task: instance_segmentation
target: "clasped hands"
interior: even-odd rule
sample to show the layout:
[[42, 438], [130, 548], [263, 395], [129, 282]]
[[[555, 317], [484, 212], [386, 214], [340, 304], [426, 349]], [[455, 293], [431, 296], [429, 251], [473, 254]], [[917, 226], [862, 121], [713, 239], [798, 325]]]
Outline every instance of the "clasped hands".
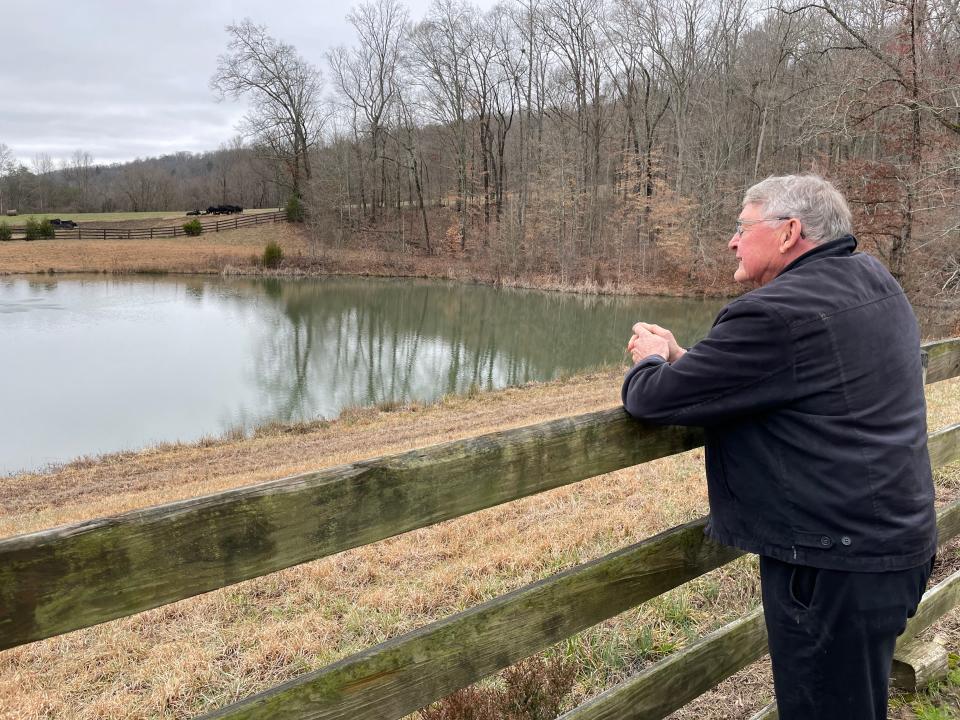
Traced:
[[678, 345], [671, 331], [653, 323], [639, 322], [632, 326], [633, 334], [628, 342], [626, 350], [631, 354], [634, 363], [652, 355], [659, 355], [671, 363], [680, 358], [686, 351]]

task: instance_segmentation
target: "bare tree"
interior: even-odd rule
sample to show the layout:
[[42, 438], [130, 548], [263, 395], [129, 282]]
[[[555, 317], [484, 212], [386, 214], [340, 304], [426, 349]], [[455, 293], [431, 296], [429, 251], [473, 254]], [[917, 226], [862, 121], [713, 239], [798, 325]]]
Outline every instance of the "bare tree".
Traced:
[[4, 193], [7, 176], [13, 171], [14, 164], [12, 151], [6, 144], [0, 143], [0, 217], [4, 212]]
[[122, 188], [132, 210], [136, 212], [169, 207], [173, 192], [172, 184], [169, 176], [160, 168], [145, 161], [138, 160], [125, 167]]
[[651, 0], [641, 11], [650, 48], [660, 61], [671, 85], [670, 94], [674, 123], [674, 141], [676, 149], [675, 189], [682, 193], [685, 187], [685, 173], [689, 151], [689, 117], [692, 98], [698, 88], [711, 74], [715, 68], [714, 61], [718, 46], [710, 32], [711, 7], [707, 0]]
[[[932, 15], [925, 0], [882, 0], [871, 5], [820, 0], [796, 5], [786, 11], [792, 14], [814, 12], [829, 20], [828, 52], [854, 53], [854, 60], [846, 64], [846, 72], [835, 78], [833, 97], [840, 98], [833, 105], [833, 117], [849, 135], [863, 135], [865, 128], [886, 129], [879, 141], [889, 147], [889, 170], [880, 172], [894, 182], [885, 184], [883, 197], [877, 197], [870, 187], [856, 199], [869, 204], [899, 201], [900, 223], [884, 233], [889, 241], [879, 246], [895, 278], [902, 283], [906, 282], [907, 258], [916, 243], [918, 213], [921, 209], [921, 196], [930, 193], [930, 180], [940, 174], [926, 172], [925, 148], [931, 147], [938, 133], [947, 132], [954, 144], [960, 137], [960, 124], [957, 117], [957, 87], [955, 78], [927, 70], [932, 50], [942, 52], [949, 68], [951, 51], [956, 59], [956, 51], [931, 38], [950, 35], [954, 17], [950, 4], [935, 5], [937, 11]], [[937, 186], [932, 194], [937, 197], [943, 191]], [[891, 190], [900, 197], [889, 198]], [[895, 147], [891, 146], [890, 138], [896, 138]]]
[[319, 70], [302, 58], [293, 46], [283, 43], [268, 35], [266, 26], [256, 25], [248, 18], [238, 24], [225, 27], [229, 37], [227, 53], [219, 56], [217, 69], [210, 82], [210, 87], [224, 97], [247, 97], [251, 105], [243, 126], [247, 134], [276, 160], [282, 162], [287, 169], [292, 193], [299, 197], [303, 180], [311, 177], [310, 152], [318, 143], [325, 119], [321, 101], [322, 77]]
[[359, 46], [353, 49], [339, 48], [329, 54], [329, 60], [339, 92], [351, 106], [352, 116], [362, 120], [369, 138], [368, 168], [374, 176], [379, 160], [380, 182], [372, 203], [372, 220], [376, 222], [377, 208], [385, 205], [386, 177], [383, 155], [384, 126], [397, 93], [396, 73], [400, 61], [401, 45], [407, 22], [407, 13], [398, 0], [373, 0], [355, 7], [347, 16], [359, 35]]
[[431, 242], [429, 224], [424, 197], [424, 164], [421, 141], [411, 102], [406, 99], [406, 93], [400, 86], [397, 93], [395, 130], [392, 134], [405, 162], [398, 157], [396, 161], [399, 166], [402, 162], [412, 180], [416, 192], [417, 204], [421, 218], [426, 254], [432, 254], [434, 250]]
[[79, 149], [74, 151], [69, 160], [64, 163], [64, 171], [76, 190], [76, 209], [81, 212], [89, 211], [88, 202], [89, 204], [90, 187], [94, 166], [93, 157], [86, 151]]
[[52, 180], [51, 176], [55, 169], [55, 165], [51, 157], [48, 153], [39, 153], [33, 157], [32, 164], [37, 183], [37, 199], [39, 203], [40, 212], [45, 212], [49, 205], [52, 184]]
[[526, 62], [519, 44], [519, 35], [504, 6], [498, 5], [491, 9], [487, 16], [487, 31], [492, 34], [495, 51], [494, 60], [495, 75], [491, 90], [491, 107], [494, 120], [494, 161], [495, 175], [494, 179], [497, 219], [502, 217], [504, 194], [507, 176], [506, 151], [508, 135], [521, 104], [521, 87], [526, 69]]
[[419, 67], [423, 84], [431, 98], [434, 119], [451, 129], [448, 137], [454, 152], [457, 178], [457, 208], [459, 216], [458, 238], [460, 251], [466, 247], [467, 203], [468, 128], [467, 124], [469, 83], [467, 53], [472, 42], [469, 31], [473, 24], [470, 19], [473, 10], [459, 0], [434, 0], [427, 19], [414, 28], [412, 38], [415, 60]]

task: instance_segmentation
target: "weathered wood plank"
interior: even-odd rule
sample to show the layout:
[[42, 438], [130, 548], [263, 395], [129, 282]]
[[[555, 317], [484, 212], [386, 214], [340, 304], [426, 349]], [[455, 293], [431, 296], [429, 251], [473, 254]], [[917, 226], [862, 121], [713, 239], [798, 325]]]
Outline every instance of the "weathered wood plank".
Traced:
[[941, 547], [947, 543], [950, 539], [960, 535], [960, 502], [955, 502], [941, 509], [938, 513], [937, 519], [938, 535], [938, 545]]
[[928, 436], [928, 450], [932, 467], [936, 468], [960, 460], [960, 423], [940, 429]]
[[[0, 650], [141, 611], [421, 527], [624, 467], [683, 451], [703, 443], [699, 429], [642, 427], [617, 408], [334, 468], [27, 535], [0, 540]], [[953, 340], [925, 345], [935, 372], [927, 378], [932, 382], [959, 370], [953, 359], [960, 341]]]
[[688, 647], [668, 657], [620, 684], [561, 716], [560, 720], [650, 720], [664, 717], [705, 692], [750, 663], [767, 654], [767, 636], [762, 607], [758, 607], [743, 617], [705, 636]]
[[[705, 518], [671, 530], [637, 544], [394, 639], [206, 716], [210, 719], [298, 718], [354, 720], [398, 718], [585, 628], [689, 580], [742, 554], [710, 542], [702, 535]], [[766, 653], [765, 647], [754, 657], [754, 630], [734, 624], [724, 629], [736, 631], [717, 654], [699, 644], [680, 652], [698, 651], [712, 657], [709, 669], [679, 661], [695, 679], [682, 681], [694, 687], [701, 677], [714, 672], [721, 680]], [[938, 513], [939, 543], [947, 543], [957, 532], [960, 500]], [[656, 699], [652, 688], [670, 685], [675, 666], [661, 678], [643, 681], [651, 694], [648, 702], [674, 702]], [[615, 717], [628, 717], [637, 698], [625, 697]], [[610, 690], [606, 702], [615, 707], [618, 686]], [[745, 649], [735, 649], [739, 638], [745, 636]], [[664, 693], [673, 699], [681, 691], [672, 689]], [[695, 697], [720, 680], [689, 696]], [[729, 553], [729, 560], [721, 560], [722, 553]]]
[[960, 375], [960, 339], [954, 338], [933, 342], [925, 343], [920, 347], [928, 354], [928, 362], [926, 376], [926, 383], [933, 383]]
[[763, 708], [750, 718], [750, 720], [778, 720], [779, 716], [776, 700], [774, 700]]
[[[905, 631], [898, 639], [896, 646], [898, 652], [941, 617], [958, 605], [960, 601], [960, 570], [958, 570], [926, 592], [914, 617], [909, 620]], [[942, 545], [951, 538], [944, 536], [941, 531], [940, 544]]]
[[647, 540], [394, 639], [211, 714], [208, 718], [330, 719], [353, 720], [398, 718], [577, 632], [681, 584], [739, 556], [739, 551], [712, 543], [703, 536], [704, 519], [668, 531]]
[[22, 536], [0, 540], [0, 650], [144, 610], [583, 479], [686, 450], [702, 444], [702, 430], [690, 428], [656, 428], [641, 425], [616, 408], [402, 453]]
[[923, 689], [931, 682], [942, 679], [948, 674], [948, 654], [945, 648], [933, 642], [923, 642], [913, 641], [905, 644], [896, 651], [893, 660], [891, 676], [891, 684], [898, 689], [908, 692], [916, 692]]
[[[767, 653], [765, 628], [763, 632], [763, 646], [757, 649], [754, 631], [741, 625], [747, 621], [763, 625], [762, 606], [745, 616], [614, 687], [562, 716], [562, 720], [591, 720], [603, 718], [643, 718], [647, 720], [664, 717]], [[960, 601], [960, 570], [945, 581], [926, 593], [915, 616], [909, 623], [897, 646], [899, 651], [910, 643], [914, 637]], [[960, 500], [938, 512], [939, 544], [944, 545], [957, 534], [955, 519], [960, 512]], [[777, 717], [775, 703], [763, 710], [758, 717]], [[764, 715], [772, 708], [774, 715]]]

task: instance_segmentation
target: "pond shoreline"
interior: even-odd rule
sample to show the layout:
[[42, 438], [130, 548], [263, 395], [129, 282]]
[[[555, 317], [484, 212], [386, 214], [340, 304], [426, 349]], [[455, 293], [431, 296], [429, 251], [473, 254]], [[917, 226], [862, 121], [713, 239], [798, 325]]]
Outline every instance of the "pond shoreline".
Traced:
[[[276, 224], [223, 231], [185, 240], [63, 240], [11, 241], [0, 243], [0, 277], [19, 275], [51, 275], [74, 273], [205, 275], [293, 278], [298, 277], [337, 277], [342, 276], [435, 279], [502, 287], [564, 292], [588, 295], [607, 295], [691, 298], [729, 298], [739, 293], [728, 285], [703, 290], [676, 279], [654, 276], [633, 281], [611, 279], [574, 281], [555, 275], [532, 271], [513, 272], [499, 267], [491, 259], [442, 255], [428, 256], [369, 248], [355, 249], [315, 248], [304, 228], [288, 224]], [[276, 239], [286, 256], [280, 269], [262, 268], [260, 259], [265, 243]]]
[[723, 302], [716, 300], [563, 294], [435, 279], [364, 278], [355, 276], [283, 278], [211, 275], [87, 275], [72, 273], [19, 277], [0, 282], [0, 323], [8, 342], [0, 357], [9, 372], [0, 386], [10, 412], [0, 419], [0, 435], [8, 440], [9, 450], [0, 460], [0, 473], [28, 469], [86, 454], [137, 448], [167, 440], [192, 440], [237, 429], [246, 432], [266, 422], [334, 418], [346, 408], [384, 403], [431, 402], [443, 395], [543, 381], [626, 360], [624, 350], [633, 323], [645, 319], [672, 328], [680, 342], [691, 343], [704, 336]]
[[[415, 447], [429, 445], [618, 405], [624, 366], [588, 370], [549, 381], [532, 381], [523, 385], [444, 396], [433, 402], [386, 403], [345, 409], [336, 419], [285, 423], [269, 423], [246, 433], [231, 431], [190, 442], [158, 442], [142, 448], [80, 457], [67, 462], [52, 464], [43, 469], [0, 475], [0, 537], [11, 535], [2, 518], [70, 506], [92, 491], [109, 495], [142, 492], [166, 496], [181, 484], [208, 483], [217, 475], [225, 475], [203, 491], [221, 490], [223, 481], [234, 487], [283, 477], [308, 469], [312, 470]], [[302, 455], [307, 447], [314, 449], [309, 460]]]

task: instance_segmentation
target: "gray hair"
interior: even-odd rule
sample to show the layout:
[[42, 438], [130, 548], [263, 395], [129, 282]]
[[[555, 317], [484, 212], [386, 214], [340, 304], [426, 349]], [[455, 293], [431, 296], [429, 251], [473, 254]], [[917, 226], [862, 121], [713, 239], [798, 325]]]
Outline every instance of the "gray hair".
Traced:
[[765, 215], [771, 217], [790, 217], [799, 219], [805, 237], [816, 244], [830, 241], [852, 233], [852, 216], [848, 205], [841, 193], [830, 183], [818, 175], [800, 175], [772, 176], [756, 184], [746, 191], [743, 204], [759, 204], [763, 209]]

